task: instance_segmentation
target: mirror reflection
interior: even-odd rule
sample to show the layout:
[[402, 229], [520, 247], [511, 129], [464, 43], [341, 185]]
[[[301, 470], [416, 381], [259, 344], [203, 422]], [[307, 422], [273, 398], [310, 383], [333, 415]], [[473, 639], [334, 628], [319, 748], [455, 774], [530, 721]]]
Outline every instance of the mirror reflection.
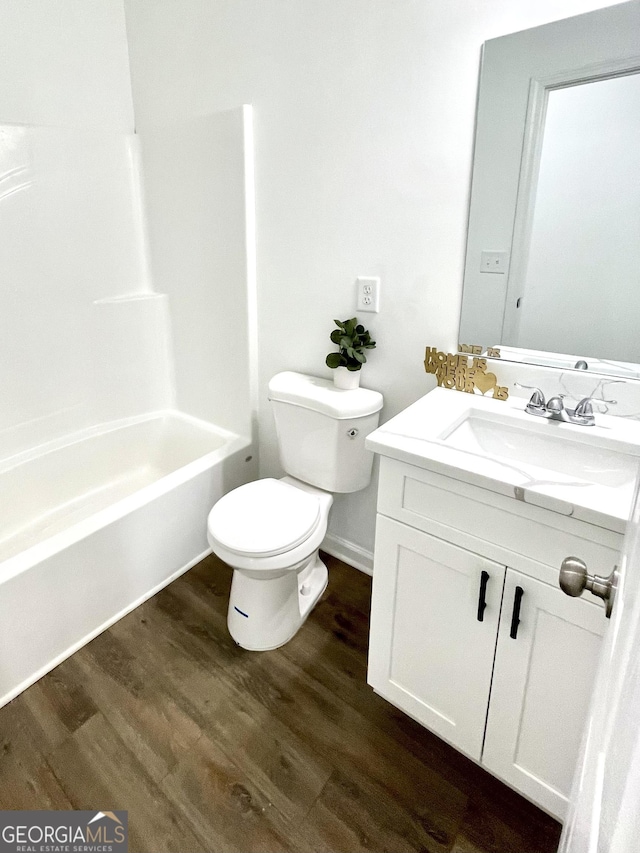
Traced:
[[[485, 48], [481, 83], [460, 343], [500, 348], [501, 357], [561, 367], [640, 377], [640, 72], [640, 57], [635, 57], [623, 38], [611, 40], [608, 55], [598, 54], [607, 37], [591, 48], [599, 27], [606, 24], [613, 35], [622, 35], [620, 9], [637, 13], [640, 3], [631, 3], [488, 42]], [[568, 68], [560, 42], [575, 39], [578, 64]], [[526, 41], [533, 53], [520, 60]], [[584, 24], [594, 18], [592, 31]], [[510, 59], [515, 67], [504, 68]]]

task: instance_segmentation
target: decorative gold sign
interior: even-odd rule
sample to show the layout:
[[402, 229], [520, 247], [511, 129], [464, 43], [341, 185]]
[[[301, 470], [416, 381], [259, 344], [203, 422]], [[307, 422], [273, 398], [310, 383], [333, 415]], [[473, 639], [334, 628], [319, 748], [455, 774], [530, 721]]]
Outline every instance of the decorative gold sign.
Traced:
[[495, 374], [486, 371], [487, 363], [486, 358], [473, 357], [470, 365], [468, 355], [460, 354], [456, 355], [439, 351], [434, 347], [426, 347], [424, 366], [427, 373], [436, 375], [438, 385], [447, 388], [472, 393], [477, 389], [483, 394], [493, 389], [493, 398], [503, 400], [508, 398], [508, 388], [499, 386]]
[[[459, 352], [464, 353], [468, 353], [476, 355], [481, 355], [483, 347], [477, 345], [459, 344]], [[487, 347], [486, 352], [486, 357], [501, 358], [501, 353], [500, 348]]]

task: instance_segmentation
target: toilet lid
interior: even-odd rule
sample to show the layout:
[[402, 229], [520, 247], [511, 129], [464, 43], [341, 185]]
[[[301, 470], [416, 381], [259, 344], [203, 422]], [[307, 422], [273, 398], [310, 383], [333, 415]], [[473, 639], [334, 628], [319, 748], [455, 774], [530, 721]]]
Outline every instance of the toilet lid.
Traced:
[[317, 526], [320, 518], [320, 503], [316, 496], [281, 481], [268, 478], [246, 484], [223, 496], [214, 506], [209, 516], [208, 525], [210, 535], [225, 548], [246, 556], [275, 556], [295, 547], [307, 539]]

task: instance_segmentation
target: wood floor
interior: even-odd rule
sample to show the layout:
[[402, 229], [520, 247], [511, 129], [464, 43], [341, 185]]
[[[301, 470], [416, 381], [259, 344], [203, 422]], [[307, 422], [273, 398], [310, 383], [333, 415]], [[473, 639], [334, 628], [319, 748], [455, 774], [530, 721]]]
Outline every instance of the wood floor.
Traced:
[[282, 649], [263, 653], [247, 653], [232, 642], [225, 627], [230, 571], [212, 556], [112, 627], [0, 711], [0, 809], [124, 809], [129, 811], [130, 849], [134, 853], [234, 853], [281, 851], [343, 853], [425, 851], [432, 853], [545, 853], [557, 850], [559, 825], [377, 696], [365, 685], [370, 578], [329, 557], [329, 589], [299, 634]]

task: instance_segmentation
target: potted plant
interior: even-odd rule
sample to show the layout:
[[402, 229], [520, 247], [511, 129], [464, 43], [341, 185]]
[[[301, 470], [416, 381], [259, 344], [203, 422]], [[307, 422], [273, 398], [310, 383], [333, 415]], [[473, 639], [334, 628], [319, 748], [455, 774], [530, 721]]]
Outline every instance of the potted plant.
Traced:
[[361, 367], [366, 361], [365, 350], [375, 348], [377, 343], [371, 339], [370, 334], [362, 325], [358, 324], [357, 317], [343, 321], [333, 320], [337, 327], [330, 334], [331, 341], [339, 346], [339, 351], [330, 353], [326, 357], [326, 365], [335, 370], [334, 381], [336, 387], [347, 390], [357, 388], [359, 384]]

